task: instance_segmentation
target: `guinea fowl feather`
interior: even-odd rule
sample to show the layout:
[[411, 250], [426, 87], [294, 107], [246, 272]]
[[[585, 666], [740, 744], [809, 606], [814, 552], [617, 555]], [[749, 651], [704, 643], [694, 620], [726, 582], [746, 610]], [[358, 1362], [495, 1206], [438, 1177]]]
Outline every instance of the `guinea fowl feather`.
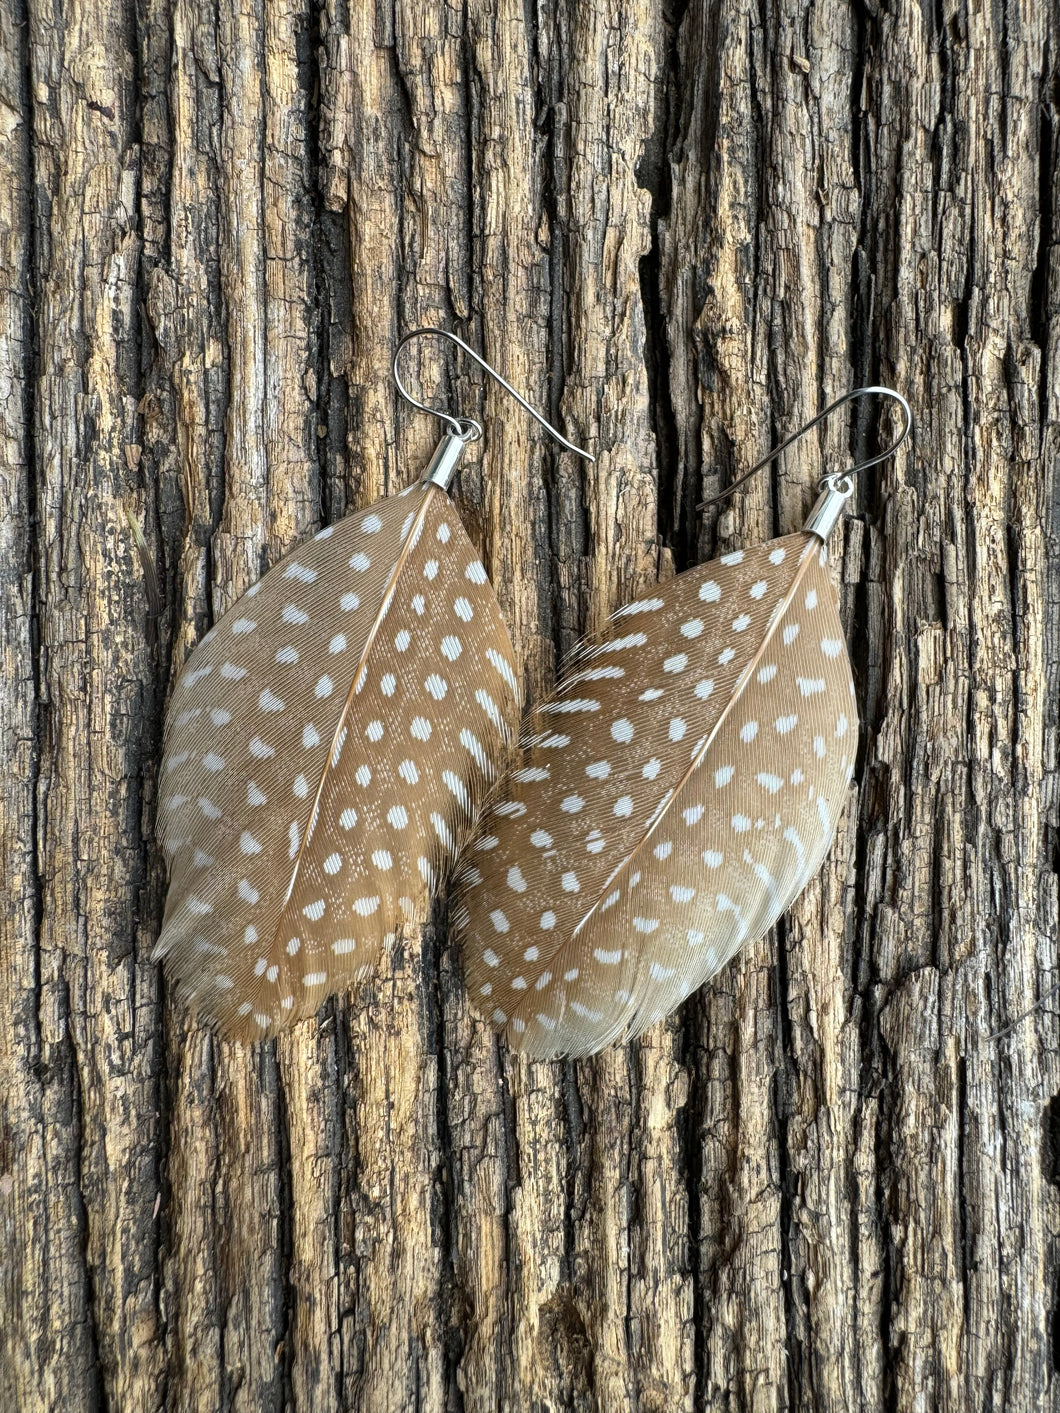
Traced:
[[323, 530], [267, 572], [203, 638], [182, 669], [167, 714], [158, 832], [171, 869], [164, 925], [156, 949], [183, 998], [230, 1036], [258, 1040], [315, 1011], [326, 997], [377, 964], [400, 926], [422, 921], [429, 895], [466, 837], [518, 716], [518, 690], [509, 638], [484, 570], [444, 490], [423, 482]]
[[776, 920], [816, 871], [832, 839], [853, 770], [857, 732], [853, 684], [824, 547], [816, 535], [800, 533], [710, 562], [653, 588], [612, 615], [603, 635], [577, 649], [560, 684], [527, 718], [519, 758], [491, 797], [458, 878], [453, 915], [472, 999], [516, 1047], [538, 1057], [591, 1054], [621, 1037], [632, 1038], [673, 1008]]

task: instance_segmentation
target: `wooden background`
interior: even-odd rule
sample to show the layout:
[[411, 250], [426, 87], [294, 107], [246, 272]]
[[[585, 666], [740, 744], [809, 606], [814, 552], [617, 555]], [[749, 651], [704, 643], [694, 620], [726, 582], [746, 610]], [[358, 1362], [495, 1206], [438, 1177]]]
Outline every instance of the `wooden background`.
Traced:
[[[881, 1410], [1060, 1409], [1060, 1120], [1057, 725], [1060, 696], [1060, 299], [1056, 1], [772, 0], [393, 0], [0, 0], [0, 584], [3, 890], [0, 917], [0, 1403], [5, 1410]], [[837, 561], [864, 725], [855, 791], [826, 868], [782, 926], [639, 1043], [575, 1065], [516, 1061], [470, 1013], [440, 905], [432, 928], [406, 946], [395, 970], [275, 1044], [244, 1052], [189, 1026], [149, 959], [165, 895], [154, 824], [162, 712], [174, 670], [208, 622], [300, 536], [418, 475], [434, 428], [398, 405], [386, 369], [399, 331], [425, 321], [459, 330], [599, 459], [594, 469], [556, 452], [513, 404], [427, 348], [424, 385], [485, 417], [487, 438], [461, 475], [457, 502], [495, 582], [532, 693], [549, 684], [559, 653], [652, 576], [798, 525], [819, 474], [890, 428], [831, 426], [719, 516], [693, 508], [832, 396], [870, 378], [906, 390], [919, 418], [915, 443], [862, 483]], [[150, 617], [127, 508], [158, 559], [166, 608]]]

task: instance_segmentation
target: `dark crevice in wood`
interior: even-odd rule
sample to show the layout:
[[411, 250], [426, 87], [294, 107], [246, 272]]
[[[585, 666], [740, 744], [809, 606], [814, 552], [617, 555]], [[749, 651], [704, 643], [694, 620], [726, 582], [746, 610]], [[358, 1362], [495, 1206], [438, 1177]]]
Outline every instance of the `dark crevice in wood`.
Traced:
[[700, 1257], [704, 1222], [702, 1199], [703, 1168], [702, 1133], [704, 1122], [703, 1107], [706, 1089], [700, 1072], [704, 1048], [700, 1033], [709, 1023], [703, 999], [692, 996], [679, 1012], [680, 1040], [679, 1062], [689, 1073], [689, 1099], [678, 1114], [677, 1127], [681, 1172], [685, 1180], [688, 1206], [688, 1259], [692, 1306], [692, 1322], [694, 1381], [692, 1404], [698, 1413], [703, 1413], [706, 1408], [707, 1359], [705, 1328], [707, 1317], [706, 1295], [702, 1285]]
[[277, 1413], [285, 1413], [285, 1384], [289, 1375], [287, 1337], [293, 1313], [290, 1265], [293, 1238], [290, 1228], [290, 1138], [277, 1053], [277, 1041], [273, 1039], [254, 1047], [260, 1051], [260, 1083], [268, 1102], [265, 1164], [270, 1186], [269, 1199], [275, 1206], [275, 1228], [269, 1262], [267, 1308], [271, 1324], [268, 1354], [272, 1361], [269, 1389]]
[[322, 110], [324, 41], [320, 25], [327, 0], [311, 0], [297, 35], [298, 80], [303, 96], [306, 142], [305, 165], [305, 191], [310, 213], [308, 258], [310, 269], [313, 386], [313, 431], [311, 452], [315, 459], [320, 524], [330, 524], [335, 518], [334, 487], [329, 465], [332, 424], [330, 364], [330, 344], [332, 299], [329, 269], [335, 262], [335, 247], [325, 202], [324, 185], [326, 174], [322, 137]]
[[[763, 35], [766, 25], [766, 0], [758, 0], [756, 16], [752, 2], [746, 12], [749, 104], [753, 118], [753, 146], [746, 176], [750, 188], [749, 203], [753, 209], [753, 234], [751, 238], [751, 287], [754, 293], [750, 303], [753, 342], [757, 345], [761, 337], [759, 321], [768, 324], [771, 302], [765, 287], [765, 266], [763, 256], [768, 216], [762, 205], [768, 164], [766, 135], [771, 127], [766, 109], [767, 96], [763, 91], [763, 79], [761, 46], [756, 44], [756, 17], [758, 35]], [[764, 368], [769, 406], [768, 444], [773, 447], [778, 442], [774, 401], [774, 381], [772, 360], [767, 354]], [[726, 487], [734, 478], [735, 459], [729, 437], [725, 436], [726, 466], [717, 468], [721, 485]], [[712, 507], [708, 513], [720, 517], [720, 509]]]
[[576, 1277], [576, 1216], [579, 1220], [577, 1183], [579, 1154], [586, 1136], [586, 1119], [578, 1087], [575, 1061], [565, 1060], [560, 1067], [560, 1088], [563, 1104], [565, 1155], [564, 1186], [562, 1279], [573, 1288]]
[[956, 136], [954, 118], [956, 95], [956, 68], [952, 36], [943, 11], [942, 0], [936, 0], [932, 17], [934, 28], [933, 40], [940, 70], [939, 99], [930, 148], [934, 181], [932, 185], [932, 227], [937, 239], [939, 222], [942, 212], [953, 199], [953, 175], [956, 165]]
[[[852, 257], [848, 336], [852, 386], [865, 386], [873, 383], [877, 332], [874, 326], [875, 304], [874, 260], [870, 245], [873, 236], [875, 207], [872, 197], [873, 171], [871, 134], [863, 103], [864, 86], [873, 52], [868, 19], [860, 4], [852, 8], [854, 35], [854, 56], [849, 94], [851, 125], [850, 157], [853, 179], [859, 194], [858, 234]], [[870, 471], [868, 477], [858, 477], [853, 504], [877, 517], [881, 498], [879, 476]], [[858, 672], [868, 651], [867, 635], [854, 634], [850, 641], [856, 681], [868, 681], [868, 672]], [[853, 440], [856, 416], [867, 412], [867, 399], [860, 399], [851, 406]]]
[[[214, 1162], [210, 1189], [212, 1198], [209, 1229], [214, 1242], [210, 1272], [213, 1279], [212, 1299], [217, 1331], [217, 1359], [216, 1366], [218, 1407], [228, 1412], [234, 1405], [235, 1395], [242, 1381], [241, 1374], [233, 1375], [228, 1362], [227, 1341], [230, 1307], [234, 1296], [228, 1280], [230, 1196], [224, 1189], [225, 1178], [219, 1109], [217, 1040], [211, 1036], [207, 1049], [209, 1072], [202, 1081], [209, 1086], [209, 1107], [208, 1124], [213, 1143]], [[236, 1358], [242, 1352], [237, 1349]]]
[[[974, 241], [969, 248], [966, 261], [964, 286], [953, 312], [955, 346], [960, 355], [962, 376], [961, 381], [963, 413], [962, 430], [965, 453], [963, 461], [966, 479], [973, 478], [978, 461], [975, 442], [975, 431], [978, 419], [969, 347], [969, 332], [976, 287], [979, 283], [975, 262], [976, 249]], [[969, 558], [969, 578], [973, 581], [976, 571], [974, 560], [976, 538], [972, 524], [967, 539]], [[968, 200], [971, 206], [970, 223], [974, 229], [977, 216], [977, 199], [974, 186]]]
[[[587, 1121], [577, 1129], [577, 1143], [571, 1142], [568, 1167], [569, 1175], [571, 1237], [570, 1246], [572, 1304], [579, 1317], [593, 1325], [596, 1315], [591, 1275], [588, 1269], [592, 1253], [586, 1250], [584, 1232], [590, 1214], [597, 1167], [595, 1146], [596, 1130], [593, 1100], [594, 1060], [556, 1061], [571, 1072], [572, 1098], [581, 1116], [587, 1116]], [[598, 1391], [595, 1379], [597, 1371], [590, 1350], [584, 1403], [574, 1405], [580, 1412], [583, 1405], [589, 1413], [598, 1413]], [[582, 1242], [582, 1262], [577, 1262], [579, 1237]]]
[[170, 1167], [172, 1153], [171, 1144], [174, 1114], [172, 1073], [168, 1061], [175, 1048], [170, 1044], [169, 1029], [170, 1009], [167, 1005], [163, 975], [159, 966], [156, 992], [157, 1038], [155, 1048], [155, 1068], [152, 1077], [156, 1084], [155, 1101], [157, 1106], [154, 1178], [157, 1210], [152, 1209], [153, 1238], [152, 1265], [154, 1312], [157, 1323], [157, 1339], [162, 1349], [157, 1409], [169, 1408], [170, 1362], [165, 1353], [168, 1336], [166, 1313], [166, 1266], [172, 1255], [175, 1235], [172, 1216], [174, 1192]]
[[[972, 1203], [967, 1166], [967, 1131], [971, 1118], [968, 1099], [967, 1061], [965, 1055], [959, 1055], [956, 1062], [957, 1108], [957, 1196], [955, 1204], [960, 1246], [960, 1274], [965, 1328], [971, 1328], [973, 1323], [972, 1292], [973, 1277], [976, 1266], [974, 1238], [970, 1222], [970, 1207]], [[940, 1034], [944, 1033], [940, 1016]]]
[[[508, 1271], [514, 1253], [519, 1252], [519, 1243], [512, 1229], [514, 1198], [520, 1183], [521, 1156], [519, 1147], [515, 1108], [508, 1071], [509, 1058], [503, 1054], [501, 1038], [495, 1034], [491, 1037], [492, 1061], [500, 1091], [499, 1140], [501, 1150], [498, 1156], [500, 1172], [500, 1187], [503, 1194], [503, 1210], [502, 1215], [503, 1245], [501, 1256], [504, 1269]], [[509, 1285], [505, 1292], [504, 1309], [504, 1326], [507, 1333], [515, 1329], [516, 1312], [513, 1306], [513, 1293]]]
[[790, 1131], [791, 1093], [796, 1066], [792, 1020], [789, 1007], [788, 948], [790, 944], [790, 927], [783, 917], [773, 930], [775, 964], [773, 972], [778, 1047], [771, 1088], [778, 1168], [776, 1182], [779, 1195], [778, 1214], [778, 1238], [780, 1246], [780, 1295], [784, 1324], [785, 1367], [789, 1405], [794, 1408], [802, 1406], [806, 1394], [812, 1404], [812, 1352], [805, 1349], [800, 1338], [800, 1321], [796, 1303], [796, 1283], [802, 1282], [796, 1271], [798, 1260], [792, 1239], [797, 1238], [795, 1208], [799, 1180], [790, 1153]]
[[[567, 314], [564, 209], [569, 206], [568, 118], [558, 112], [567, 81], [565, 68], [567, 13], [561, 5], [552, 12], [553, 25], [548, 47], [550, 61], [547, 73], [543, 72], [539, 27], [531, 17], [527, 21], [534, 61], [532, 68], [537, 77], [536, 98], [542, 142], [541, 163], [541, 205], [549, 226], [548, 352], [549, 356], [548, 419], [576, 441], [590, 430], [564, 428], [562, 409], [567, 359], [576, 360], [576, 350], [570, 347]], [[548, 593], [539, 593], [542, 636], [551, 639], [555, 663], [561, 661], [567, 649], [561, 614], [556, 611], [562, 600], [561, 564], [558, 549], [562, 510], [555, 448], [550, 447], [542, 461], [542, 490], [548, 512], [540, 518], [547, 537], [540, 574]], [[596, 454], [600, 448], [588, 446]]]
[[1038, 394], [1038, 423], [1040, 434], [1049, 423], [1049, 380], [1052, 369], [1049, 354], [1049, 332], [1059, 298], [1051, 274], [1052, 256], [1056, 247], [1056, 230], [1055, 190], [1057, 179], [1057, 152], [1056, 133], [1060, 103], [1060, 75], [1054, 70], [1051, 45], [1047, 42], [1043, 62], [1044, 75], [1039, 109], [1038, 194], [1038, 242], [1036, 262], [1031, 276], [1028, 311], [1031, 334], [1040, 351]]
[[1060, 1091], [1045, 1104], [1042, 1119], [1042, 1165], [1044, 1178], [1052, 1186], [1060, 1190]]
[[[388, 13], [391, 41], [386, 47], [386, 51], [395, 92], [400, 100], [397, 109], [391, 108], [387, 115], [397, 120], [392, 136], [395, 140], [395, 150], [405, 157], [404, 164], [400, 163], [402, 180], [397, 188], [403, 197], [407, 197], [410, 187], [408, 180], [409, 163], [407, 156], [414, 144], [416, 136], [416, 105], [404, 71], [398, 37], [400, 26], [398, 4], [393, 2]], [[403, 251], [408, 248], [402, 238], [397, 247]], [[398, 205], [403, 208], [403, 201]]]
[[346, 1396], [348, 1382], [352, 1382], [354, 1371], [348, 1367], [348, 1342], [346, 1323], [355, 1313], [346, 1305], [346, 1281], [349, 1263], [346, 1258], [348, 1218], [344, 1210], [352, 1207], [356, 1188], [355, 1167], [358, 1156], [356, 1138], [352, 1144], [348, 1141], [350, 1127], [355, 1124], [355, 1116], [347, 1101], [347, 1094], [355, 1085], [355, 1067], [352, 1062], [349, 1029], [344, 1008], [335, 1000], [333, 1014], [336, 1093], [336, 1116], [335, 1163], [331, 1198], [334, 1244], [333, 1266], [336, 1284], [336, 1303], [334, 1332], [335, 1358], [335, 1386], [340, 1405]]
[[294, 1358], [293, 1342], [299, 1293], [293, 1275], [295, 1237], [294, 1228], [295, 1203], [291, 1167], [291, 1137], [286, 1095], [276, 1059], [276, 1040], [269, 1042], [275, 1088], [277, 1208], [277, 1246], [276, 1261], [279, 1290], [277, 1303], [278, 1319], [277, 1340], [274, 1358], [277, 1366], [276, 1397], [277, 1413], [294, 1406], [294, 1391], [292, 1377]]
[[434, 1118], [436, 1143], [435, 1170], [432, 1176], [432, 1238], [439, 1252], [440, 1276], [437, 1317], [445, 1358], [445, 1413], [463, 1413], [464, 1399], [460, 1384], [460, 1368], [466, 1346], [466, 1312], [470, 1303], [457, 1271], [459, 1256], [458, 1204], [455, 1175], [456, 1155], [448, 1102], [451, 1091], [450, 1065], [455, 1059], [446, 1043], [445, 998], [443, 990], [442, 952], [448, 933], [448, 897], [442, 896], [432, 911], [431, 919], [424, 929], [422, 987], [426, 1055], [433, 1057], [437, 1067], [437, 1080], [434, 1093]]
[[99, 1302], [96, 1274], [90, 1259], [90, 1218], [92, 1202], [85, 1189], [85, 1156], [84, 1083], [74, 1036], [74, 1026], [69, 983], [64, 979], [61, 984], [61, 1004], [65, 1025], [62, 1066], [63, 1074], [54, 1076], [53, 1080], [69, 1084], [69, 1132], [73, 1179], [71, 1198], [77, 1241], [78, 1267], [76, 1277], [81, 1290], [84, 1343], [82, 1367], [79, 1379], [68, 1367], [67, 1374], [72, 1377], [70, 1388], [80, 1385], [86, 1400], [88, 1413], [108, 1413], [108, 1402], [102, 1365], [99, 1320]]
[[643, 1251], [638, 1249], [638, 1236], [643, 1232], [645, 1213], [642, 1197], [642, 1169], [641, 1152], [644, 1143], [643, 1082], [643, 1050], [637, 1041], [625, 1046], [623, 1071], [628, 1081], [629, 1122], [627, 1131], [618, 1137], [621, 1154], [618, 1171], [619, 1186], [627, 1195], [624, 1215], [626, 1219], [623, 1230], [628, 1257], [624, 1289], [625, 1305], [623, 1312], [624, 1351], [630, 1367], [628, 1382], [632, 1387], [634, 1408], [638, 1402], [638, 1385], [647, 1371], [639, 1368], [641, 1351], [638, 1347], [636, 1327], [636, 1312], [633, 1307], [633, 1286], [641, 1272], [638, 1268], [638, 1258], [643, 1262]]
[[476, 197], [477, 181], [482, 167], [479, 143], [481, 128], [481, 75], [478, 70], [470, 26], [470, 0], [463, 0], [460, 55], [460, 81], [464, 96], [462, 144], [466, 157], [466, 184], [462, 194], [466, 236], [465, 245], [469, 269], [469, 326], [464, 339], [484, 354], [482, 319], [483, 315], [481, 209]]
[[901, 1226], [901, 1213], [894, 1187], [899, 1166], [891, 1147], [891, 1122], [897, 1106], [896, 1083], [893, 1059], [880, 1035], [879, 1041], [883, 1071], [877, 1094], [877, 1115], [874, 1170], [876, 1186], [875, 1203], [881, 1226], [883, 1253], [879, 1300], [879, 1332], [883, 1387], [880, 1391], [883, 1413], [902, 1413], [900, 1406], [898, 1367], [901, 1360], [904, 1333], [894, 1327], [902, 1295], [900, 1285], [901, 1257], [895, 1242], [895, 1229]]
[[26, 794], [29, 806], [27, 862], [31, 944], [32, 1003], [23, 1010], [27, 1024], [25, 1067], [39, 1082], [43, 1064], [41, 1009], [43, 1004], [42, 949], [45, 914], [45, 865], [47, 845], [41, 798], [41, 773], [49, 736], [43, 699], [45, 673], [42, 620], [46, 612], [40, 493], [40, 467], [37, 442], [41, 375], [41, 286], [39, 221], [43, 215], [35, 198], [38, 188], [33, 99], [34, 86], [32, 49], [30, 44], [28, 0], [16, 0], [14, 20], [19, 42], [20, 100], [23, 138], [22, 164], [26, 182], [24, 286], [21, 299], [24, 358], [21, 399], [25, 485], [26, 523], [24, 533], [25, 559], [21, 572], [29, 587], [28, 615], [31, 691], [31, 746]]
[[673, 552], [675, 567], [680, 571], [694, 560], [695, 491], [699, 478], [682, 477], [679, 456], [680, 441], [671, 391], [670, 353], [663, 288], [662, 229], [670, 216], [672, 203], [672, 159], [675, 92], [679, 83], [676, 27], [670, 28], [663, 46], [665, 60], [663, 75], [655, 83], [655, 110], [651, 135], [635, 167], [636, 183], [650, 194], [651, 247], [639, 262], [640, 294], [644, 312], [644, 353], [652, 433], [654, 437], [657, 474], [657, 525], [661, 543]]

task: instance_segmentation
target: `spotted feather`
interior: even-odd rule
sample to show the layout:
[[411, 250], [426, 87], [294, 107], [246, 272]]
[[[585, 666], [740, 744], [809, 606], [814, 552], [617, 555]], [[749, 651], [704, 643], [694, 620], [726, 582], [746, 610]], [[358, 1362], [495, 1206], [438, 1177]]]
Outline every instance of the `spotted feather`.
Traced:
[[323, 530], [266, 573], [204, 637], [183, 667], [169, 706], [162, 768], [158, 831], [171, 871], [163, 929], [155, 949], [184, 999], [231, 1036], [258, 1040], [315, 1011], [326, 997], [377, 964], [399, 926], [422, 919], [428, 897], [468, 833], [519, 711], [511, 645], [492, 588], [447, 495], [438, 486], [421, 483]]
[[823, 545], [814, 534], [800, 533], [722, 557], [652, 589], [614, 614], [601, 638], [579, 649], [558, 689], [529, 714], [518, 759], [487, 807], [458, 878], [453, 914], [472, 1000], [513, 1045], [536, 1056], [588, 1055], [659, 1020], [728, 961], [742, 945], [763, 935], [812, 877], [831, 842], [853, 771], [858, 731], [853, 682]]

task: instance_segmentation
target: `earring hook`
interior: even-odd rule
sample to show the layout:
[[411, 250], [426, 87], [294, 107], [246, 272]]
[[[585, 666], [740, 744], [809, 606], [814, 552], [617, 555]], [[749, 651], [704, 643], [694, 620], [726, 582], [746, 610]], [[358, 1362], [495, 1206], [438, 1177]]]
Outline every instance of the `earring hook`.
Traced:
[[820, 487], [832, 487], [847, 497], [854, 489], [851, 477], [887, 459], [899, 449], [911, 432], [913, 420], [910, 405], [903, 395], [892, 389], [881, 386], [865, 386], [848, 391], [830, 404], [807, 423], [792, 434], [722, 492], [698, 504], [696, 509], [703, 509], [725, 499], [794, 443], [845, 404], [863, 396], [874, 395], [892, 398], [900, 404], [904, 414], [904, 426], [899, 436], [888, 448], [874, 456], [858, 463], [845, 472], [834, 472], [821, 479]]
[[446, 339], [455, 344], [502, 386], [561, 446], [594, 464], [595, 457], [566, 439], [484, 359], [460, 337], [448, 331], [431, 327], [420, 327], [405, 334], [397, 345], [392, 366], [392, 374], [399, 393], [413, 407], [440, 419], [452, 434], [465, 443], [479, 439], [484, 431], [481, 424], [473, 418], [455, 417], [442, 410], [431, 407], [412, 396], [401, 380], [398, 369], [400, 355], [407, 344], [414, 339], [427, 335]]

